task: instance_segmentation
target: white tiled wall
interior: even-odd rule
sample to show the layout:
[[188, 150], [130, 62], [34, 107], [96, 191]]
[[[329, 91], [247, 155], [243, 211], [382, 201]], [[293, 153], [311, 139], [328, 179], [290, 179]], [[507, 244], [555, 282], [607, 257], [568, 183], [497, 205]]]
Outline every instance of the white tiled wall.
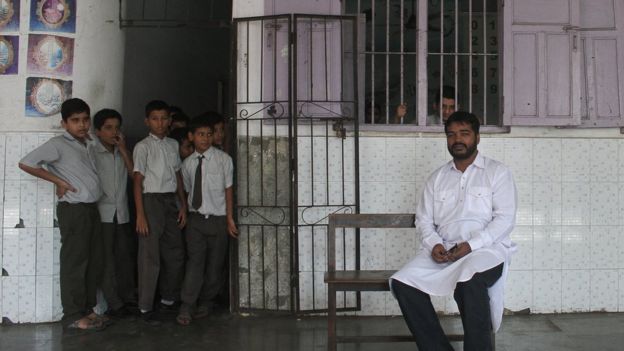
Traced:
[[17, 163], [21, 157], [51, 137], [52, 133], [10, 133], [0, 135], [0, 198], [4, 200], [0, 202], [0, 222], [2, 230], [0, 237], [0, 263], [3, 275], [0, 280], [0, 315], [14, 323], [47, 322], [61, 319], [61, 310], [58, 283], [58, 257], [60, 246], [60, 235], [57, 228], [53, 228], [55, 199], [53, 186], [47, 182], [39, 180], [19, 170]]
[[[519, 251], [513, 258], [505, 294], [505, 307], [511, 310], [529, 309], [535, 313], [594, 311], [624, 311], [624, 227], [624, 139], [610, 138], [515, 138], [503, 136], [482, 136], [479, 150], [485, 155], [503, 162], [512, 169], [519, 193], [517, 225], [511, 237], [519, 245]], [[423, 183], [430, 173], [450, 159], [444, 137], [376, 137], [360, 137], [360, 182], [361, 212], [413, 212]], [[419, 244], [415, 233], [385, 233], [375, 230], [364, 230], [361, 237], [361, 269], [397, 269], [414, 255]], [[378, 315], [394, 315], [400, 312], [390, 293], [363, 293], [362, 302], [363, 314]], [[437, 310], [453, 313], [458, 311], [452, 297], [432, 299]], [[322, 289], [323, 281], [315, 280], [316, 290]]]

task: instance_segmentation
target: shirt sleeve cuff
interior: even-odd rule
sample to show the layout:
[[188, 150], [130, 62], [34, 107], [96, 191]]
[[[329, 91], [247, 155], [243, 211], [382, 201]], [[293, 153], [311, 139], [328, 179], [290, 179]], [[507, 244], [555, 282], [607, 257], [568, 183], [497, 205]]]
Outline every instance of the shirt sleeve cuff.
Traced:
[[468, 239], [468, 244], [469, 244], [472, 251], [474, 251], [484, 246], [482, 238], [479, 237], [479, 233], [475, 233], [475, 235], [469, 241]]

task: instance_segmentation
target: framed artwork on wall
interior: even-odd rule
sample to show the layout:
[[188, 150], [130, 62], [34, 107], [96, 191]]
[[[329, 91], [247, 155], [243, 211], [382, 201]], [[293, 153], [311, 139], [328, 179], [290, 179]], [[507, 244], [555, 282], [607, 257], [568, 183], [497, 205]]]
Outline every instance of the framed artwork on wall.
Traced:
[[68, 76], [72, 75], [73, 67], [73, 61], [74, 39], [70, 38], [51, 35], [31, 34], [28, 41], [28, 48], [27, 67], [28, 73], [41, 74], [45, 75], [50, 74]]
[[19, 32], [20, 5], [20, 0], [0, 0], [0, 32]]
[[25, 108], [26, 116], [33, 117], [47, 117], [59, 113], [62, 102], [71, 97], [72, 93], [72, 81], [66, 81], [58, 79], [33, 77], [28, 77], [26, 84], [26, 91]]
[[31, 0], [30, 23], [30, 30], [33, 31], [59, 32], [70, 33], [75, 33], [76, 19], [76, 4], [75, 0]]
[[18, 36], [0, 36], [0, 75], [4, 75], [17, 74], [18, 70], [19, 38]]

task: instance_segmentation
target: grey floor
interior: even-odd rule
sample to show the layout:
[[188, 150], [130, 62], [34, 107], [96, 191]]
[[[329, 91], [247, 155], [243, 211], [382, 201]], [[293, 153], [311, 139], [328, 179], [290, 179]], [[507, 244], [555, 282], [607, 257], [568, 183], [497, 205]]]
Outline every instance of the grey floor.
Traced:
[[[224, 350], [326, 350], [326, 320], [321, 317], [265, 316], [244, 316], [221, 313], [195, 322], [191, 326], [182, 327], [175, 324], [173, 315], [162, 315], [163, 324], [158, 327], [151, 327], [133, 319], [122, 320], [103, 331], [86, 335], [64, 336], [59, 323], [24, 325], [0, 325], [0, 350], [131, 350], [135, 351], [150, 350]], [[624, 350], [624, 313], [589, 313], [579, 314], [505, 316], [501, 331], [496, 335], [497, 351], [526, 350], [591, 350]], [[401, 317], [364, 317], [339, 320], [339, 332], [351, 335], [398, 334], [407, 330]], [[415, 345], [410, 343], [345, 345], [339, 345], [339, 350], [416, 350]], [[445, 317], [442, 322], [447, 331], [461, 330], [461, 323], [458, 317]], [[456, 350], [461, 350], [461, 344], [455, 344]]]

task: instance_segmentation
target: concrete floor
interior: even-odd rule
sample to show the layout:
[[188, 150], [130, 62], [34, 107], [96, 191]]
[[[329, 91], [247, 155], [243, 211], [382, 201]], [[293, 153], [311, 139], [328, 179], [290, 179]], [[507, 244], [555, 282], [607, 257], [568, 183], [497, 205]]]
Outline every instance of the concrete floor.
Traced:
[[[151, 327], [133, 319], [120, 321], [103, 331], [86, 335], [64, 336], [59, 323], [8, 326], [0, 325], [0, 351], [18, 350], [22, 351], [33, 350], [130, 350], [134, 351], [151, 350], [216, 350], [220, 351], [239, 350], [296, 351], [326, 350], [326, 320], [321, 317], [263, 316], [244, 316], [221, 313], [195, 322], [189, 327], [175, 325], [174, 314], [162, 315], [163, 324], [158, 327]], [[496, 341], [498, 351], [543, 350], [555, 351], [560, 350], [624, 350], [624, 313], [588, 313], [581, 314], [506, 316]], [[364, 317], [359, 319], [350, 318], [339, 321], [339, 333], [353, 335], [393, 334], [408, 332], [401, 317]], [[414, 343], [394, 343], [390, 344], [345, 344], [339, 346], [339, 350], [390, 350], [394, 351], [417, 350]], [[461, 330], [461, 322], [458, 317], [445, 317], [442, 324], [448, 332]], [[456, 349], [461, 351], [461, 344], [456, 344]]]

